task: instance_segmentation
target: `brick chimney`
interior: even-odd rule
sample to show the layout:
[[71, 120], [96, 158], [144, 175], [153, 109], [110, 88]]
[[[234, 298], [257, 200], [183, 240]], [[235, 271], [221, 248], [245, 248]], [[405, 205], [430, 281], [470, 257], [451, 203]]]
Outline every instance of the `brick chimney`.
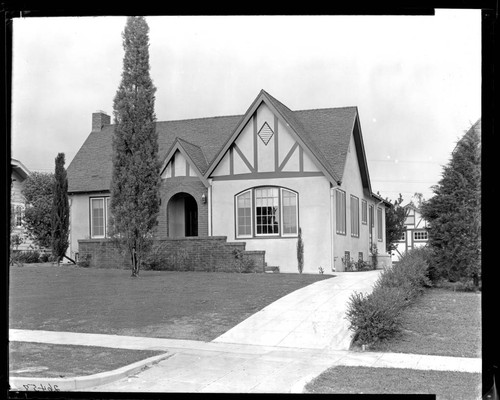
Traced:
[[103, 111], [99, 110], [93, 113], [92, 114], [92, 132], [96, 132], [101, 131], [104, 125], [106, 125], [110, 124], [110, 116], [109, 116]]

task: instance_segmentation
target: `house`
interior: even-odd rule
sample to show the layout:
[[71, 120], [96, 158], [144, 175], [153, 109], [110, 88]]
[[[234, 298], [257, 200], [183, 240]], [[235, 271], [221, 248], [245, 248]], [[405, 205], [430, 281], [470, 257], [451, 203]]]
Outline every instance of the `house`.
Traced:
[[421, 247], [426, 245], [428, 241], [428, 230], [427, 232], [428, 225], [427, 221], [423, 218], [418, 207], [412, 201], [404, 206], [407, 215], [404, 224], [406, 229], [402, 237], [396, 244], [396, 262], [400, 258], [402, 254], [411, 249]]
[[11, 221], [12, 225], [11, 240], [15, 237], [19, 238], [20, 240], [17, 245], [14, 240], [12, 244], [13, 250], [29, 250], [34, 248], [32, 241], [27, 236], [27, 231], [23, 224], [23, 218], [25, 207], [25, 200], [22, 191], [24, 187], [24, 183], [30, 174], [30, 171], [19, 160], [11, 159]]
[[[372, 192], [357, 106], [349, 107], [293, 111], [262, 89], [243, 115], [157, 122], [162, 183], [160, 211], [155, 235], [157, 239], [224, 236], [231, 243], [244, 243], [248, 251], [265, 251], [266, 264], [279, 267], [281, 272], [297, 272], [297, 240], [300, 227], [304, 244], [304, 273], [317, 273], [320, 268], [327, 273], [344, 270], [343, 258], [369, 260], [371, 245], [376, 245], [379, 253], [379, 265], [390, 264], [390, 257], [385, 252], [385, 210], [390, 204]], [[67, 169], [70, 201], [70, 257], [75, 257], [83, 240], [98, 241], [108, 238], [109, 203], [112, 168], [112, 137], [114, 129], [109, 116], [100, 111], [92, 115], [92, 131]]]

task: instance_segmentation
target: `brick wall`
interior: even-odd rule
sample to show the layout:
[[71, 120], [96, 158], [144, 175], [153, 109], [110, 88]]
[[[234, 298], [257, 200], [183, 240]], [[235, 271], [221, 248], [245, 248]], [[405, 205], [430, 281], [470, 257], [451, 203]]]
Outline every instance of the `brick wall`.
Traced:
[[208, 236], [208, 202], [204, 203], [202, 201], [202, 195], [207, 196], [207, 189], [201, 181], [195, 177], [176, 177], [172, 178], [163, 179], [160, 190], [161, 201], [160, 210], [158, 217], [158, 225], [155, 232], [158, 239], [164, 239], [168, 238], [167, 206], [170, 199], [175, 195], [182, 192], [190, 195], [196, 200], [198, 211], [198, 236]]
[[[170, 270], [208, 271], [227, 272], [264, 272], [265, 264], [265, 251], [245, 251], [245, 242], [228, 243], [226, 237], [191, 237], [189, 238], [180, 238], [164, 239], [155, 241], [151, 254], [146, 261], [155, 269]], [[108, 240], [97, 240], [79, 240], [79, 260], [83, 260], [90, 255], [89, 267], [100, 268], [113, 268], [126, 269], [130, 268], [130, 260], [128, 254], [121, 254], [113, 243]]]

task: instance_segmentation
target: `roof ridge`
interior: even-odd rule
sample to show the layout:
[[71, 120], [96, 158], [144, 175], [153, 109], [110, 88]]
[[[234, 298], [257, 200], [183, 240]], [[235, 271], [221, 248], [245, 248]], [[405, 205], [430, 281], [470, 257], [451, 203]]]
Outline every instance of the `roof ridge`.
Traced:
[[313, 111], [331, 110], [350, 109], [357, 109], [357, 106], [344, 106], [342, 107], [326, 107], [307, 109], [303, 109], [292, 111], [293, 112]]

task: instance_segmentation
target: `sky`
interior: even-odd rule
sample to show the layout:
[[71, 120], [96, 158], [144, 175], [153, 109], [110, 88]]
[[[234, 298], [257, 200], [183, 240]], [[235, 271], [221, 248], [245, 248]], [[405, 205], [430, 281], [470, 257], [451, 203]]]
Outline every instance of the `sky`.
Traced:
[[[457, 141], [467, 129], [481, 117], [481, 10], [441, 10], [432, 16], [150, 16], [146, 18], [149, 28], [151, 77], [156, 88], [155, 112], [158, 121], [244, 114], [262, 88], [293, 110], [354, 106], [358, 107], [372, 190], [386, 198], [395, 200], [401, 192], [406, 204], [415, 193], [422, 193], [425, 200], [433, 196], [431, 187], [437, 183]], [[64, 152], [67, 167], [91, 131], [91, 114], [100, 109], [112, 116], [114, 97], [121, 79], [123, 56], [122, 35], [127, 17], [53, 17], [17, 18], [13, 20], [11, 148], [13, 158], [18, 159], [31, 171], [53, 172], [57, 153]]]

